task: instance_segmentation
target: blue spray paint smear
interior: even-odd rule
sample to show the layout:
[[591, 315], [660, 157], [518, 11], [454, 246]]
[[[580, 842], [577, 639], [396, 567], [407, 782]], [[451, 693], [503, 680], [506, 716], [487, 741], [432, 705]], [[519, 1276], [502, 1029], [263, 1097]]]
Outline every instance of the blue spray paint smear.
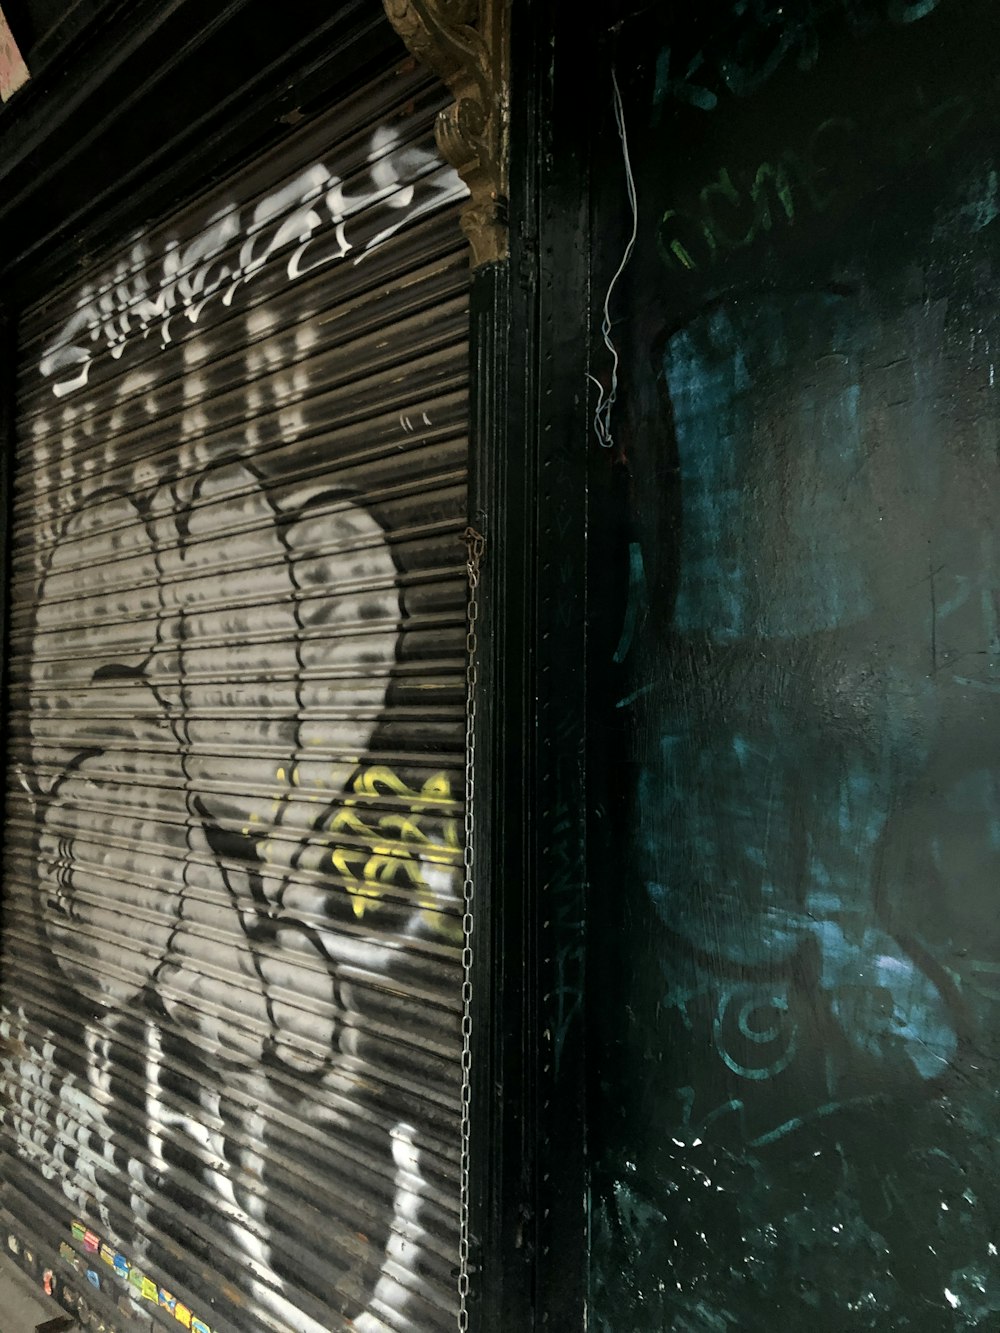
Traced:
[[852, 334], [850, 309], [842, 297], [814, 295], [754, 302], [752, 314], [720, 307], [672, 338], [664, 355], [664, 376], [672, 402], [679, 454], [684, 534], [675, 624], [681, 632], [702, 631], [718, 642], [730, 642], [752, 635], [789, 638], [856, 623], [872, 609], [862, 563], [856, 552], [852, 510], [843, 499], [862, 473], [865, 459], [859, 381], [863, 353]]
[[646, 577], [641, 547], [638, 542], [631, 542], [629, 548], [629, 585], [627, 606], [620, 640], [613, 656], [613, 661], [617, 664], [623, 663], [632, 646], [641, 612], [647, 607]]

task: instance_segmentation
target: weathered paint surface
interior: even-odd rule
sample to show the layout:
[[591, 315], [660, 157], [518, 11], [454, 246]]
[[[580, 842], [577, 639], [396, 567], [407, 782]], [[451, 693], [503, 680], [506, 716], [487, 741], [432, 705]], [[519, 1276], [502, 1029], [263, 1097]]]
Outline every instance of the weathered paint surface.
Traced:
[[10, 800], [4, 892], [4, 1207], [87, 1282], [91, 1307], [126, 1310], [125, 1327], [139, 1327], [153, 1306], [187, 1327], [217, 1330], [450, 1327], [456, 1303], [461, 812], [463, 766], [466, 260], [452, 210], [465, 188], [433, 150], [434, 94], [407, 72], [390, 77], [210, 200], [156, 229], [24, 321], [15, 504]]
[[[690, 29], [647, 18], [622, 28], [618, 61], [639, 204], [638, 244], [611, 311], [622, 368], [613, 464], [627, 498], [620, 557], [622, 600], [607, 631], [619, 753], [611, 758], [614, 884], [596, 887], [592, 1010], [599, 1063], [593, 1200], [595, 1326], [608, 1330], [993, 1329], [1000, 1318], [1000, 1210], [996, 1204], [1000, 969], [1000, 575], [996, 523], [1000, 435], [996, 135], [1000, 112], [995, 74], [977, 52], [996, 17], [981, 3], [933, 4], [717, 5]], [[622, 158], [605, 152], [599, 208], [606, 236], [629, 234]], [[602, 258], [602, 294], [625, 241]]]

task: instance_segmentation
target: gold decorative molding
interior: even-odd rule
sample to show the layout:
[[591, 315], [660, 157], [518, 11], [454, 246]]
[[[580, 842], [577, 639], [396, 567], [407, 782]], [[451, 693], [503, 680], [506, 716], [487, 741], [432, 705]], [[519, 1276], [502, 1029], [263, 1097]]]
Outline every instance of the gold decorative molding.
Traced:
[[508, 255], [509, 52], [509, 0], [382, 0], [389, 20], [412, 54], [438, 76], [454, 95], [455, 101], [439, 115], [436, 127], [437, 144], [444, 158], [455, 167], [471, 193], [462, 213], [462, 227], [471, 244], [473, 268]]

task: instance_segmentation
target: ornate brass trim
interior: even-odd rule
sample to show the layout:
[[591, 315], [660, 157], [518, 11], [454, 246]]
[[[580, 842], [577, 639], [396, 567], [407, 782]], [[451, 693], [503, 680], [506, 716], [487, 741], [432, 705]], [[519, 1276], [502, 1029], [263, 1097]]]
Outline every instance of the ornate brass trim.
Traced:
[[471, 244], [473, 268], [508, 256], [509, 54], [509, 0], [383, 0], [387, 17], [412, 54], [436, 74], [454, 94], [455, 102], [439, 114], [436, 129], [437, 144], [444, 158], [455, 167], [471, 192], [462, 214], [462, 227]]

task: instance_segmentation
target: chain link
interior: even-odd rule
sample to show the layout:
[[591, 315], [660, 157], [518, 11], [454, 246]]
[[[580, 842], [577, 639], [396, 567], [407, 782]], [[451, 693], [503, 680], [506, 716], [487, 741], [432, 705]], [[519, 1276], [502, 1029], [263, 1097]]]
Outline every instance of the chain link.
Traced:
[[468, 602], [466, 644], [466, 765], [465, 774], [462, 990], [462, 1018], [460, 1164], [459, 1304], [457, 1324], [460, 1333], [467, 1333], [469, 1322], [467, 1306], [470, 1286], [470, 1247], [469, 1224], [471, 1071], [472, 1059], [472, 979], [474, 908], [475, 754], [478, 671], [477, 661], [480, 567], [485, 548], [485, 537], [470, 525], [463, 533], [467, 551]]

